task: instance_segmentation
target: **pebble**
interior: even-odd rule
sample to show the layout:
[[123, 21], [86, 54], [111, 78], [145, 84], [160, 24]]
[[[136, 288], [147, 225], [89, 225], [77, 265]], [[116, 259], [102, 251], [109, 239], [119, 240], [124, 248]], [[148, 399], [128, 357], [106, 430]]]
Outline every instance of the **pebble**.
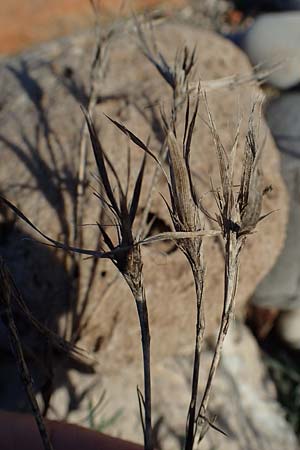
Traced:
[[253, 24], [245, 33], [231, 36], [231, 39], [245, 51], [254, 66], [261, 63], [283, 62], [283, 67], [270, 75], [268, 82], [278, 89], [288, 89], [300, 83], [300, 12], [291, 12], [262, 14], [255, 20]]
[[290, 202], [290, 208], [286, 241], [282, 252], [272, 270], [257, 288], [252, 301], [259, 306], [276, 308], [286, 311], [281, 315], [278, 325], [279, 334], [292, 348], [300, 348], [300, 329], [298, 320], [300, 316], [300, 199], [300, 91], [284, 93], [279, 97], [270, 101], [266, 109], [266, 119], [281, 154], [281, 171], [289, 192]]

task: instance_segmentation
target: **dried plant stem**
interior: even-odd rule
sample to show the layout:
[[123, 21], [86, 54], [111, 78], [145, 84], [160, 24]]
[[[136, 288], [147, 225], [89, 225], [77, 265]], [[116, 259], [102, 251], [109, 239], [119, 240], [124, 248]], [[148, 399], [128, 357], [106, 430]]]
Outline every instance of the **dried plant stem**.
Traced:
[[189, 407], [187, 422], [186, 437], [185, 450], [192, 450], [194, 441], [195, 431], [195, 423], [198, 389], [200, 365], [200, 358], [204, 335], [205, 327], [205, 320], [203, 304], [204, 277], [205, 273], [204, 268], [198, 267], [191, 265], [193, 274], [196, 294], [197, 307], [196, 316], [196, 333], [194, 355], [193, 371], [192, 382], [191, 399]]
[[144, 289], [142, 291], [139, 296], [135, 298], [136, 306], [137, 308], [140, 326], [142, 342], [143, 358], [144, 382], [144, 391], [145, 413], [145, 427], [144, 434], [145, 450], [153, 450], [152, 427], [152, 421], [151, 392], [151, 371], [150, 348], [150, 332], [148, 316], [148, 312]]
[[222, 351], [225, 338], [226, 337], [233, 312], [234, 302], [237, 287], [239, 267], [239, 257], [242, 246], [244, 242], [244, 238], [238, 236], [236, 232], [228, 230], [225, 237], [225, 251], [224, 296], [223, 310], [222, 314], [220, 327], [214, 353], [205, 389], [199, 410], [198, 416], [198, 420], [205, 420], [214, 377], [221, 358]]
[[20, 376], [28, 398], [45, 450], [53, 450], [47, 430], [34, 393], [32, 379], [24, 357], [22, 346], [14, 319], [11, 305], [12, 293], [10, 280], [10, 276], [3, 260], [0, 260], [0, 277], [1, 281], [0, 296], [0, 303], [3, 308], [1, 316], [8, 331], [12, 349], [14, 353], [16, 362]]
[[143, 430], [144, 434], [144, 444], [145, 450], [153, 450], [152, 416], [151, 395], [151, 371], [150, 342], [151, 340], [146, 297], [143, 283], [141, 254], [139, 245], [135, 245], [128, 256], [126, 266], [126, 271], [122, 273], [130, 288], [136, 304], [140, 327], [142, 344], [143, 360], [144, 384], [144, 409], [145, 417]]

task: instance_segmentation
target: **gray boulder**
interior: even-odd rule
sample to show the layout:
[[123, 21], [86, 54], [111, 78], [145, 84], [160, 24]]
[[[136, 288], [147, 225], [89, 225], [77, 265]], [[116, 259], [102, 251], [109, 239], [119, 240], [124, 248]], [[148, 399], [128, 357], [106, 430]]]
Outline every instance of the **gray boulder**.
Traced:
[[288, 12], [284, 13], [276, 13], [264, 14], [258, 17], [246, 33], [242, 36], [238, 36], [237, 42], [248, 56], [252, 64], [255, 65], [262, 63], [274, 61], [283, 61], [283, 68], [275, 71], [269, 78], [269, 82], [276, 87], [282, 89], [286, 89], [296, 85], [300, 82], [300, 12]]
[[253, 299], [254, 304], [266, 307], [278, 308], [286, 311], [279, 319], [279, 330], [282, 337], [294, 347], [300, 347], [300, 337], [299, 326], [294, 327], [295, 317], [299, 317], [300, 307], [300, 268], [299, 264], [300, 258], [300, 93], [295, 92], [284, 94], [270, 102], [266, 111], [266, 118], [275, 140], [281, 152], [281, 163], [282, 173], [289, 191], [290, 199], [290, 209], [286, 240], [283, 250], [271, 272], [259, 285]]

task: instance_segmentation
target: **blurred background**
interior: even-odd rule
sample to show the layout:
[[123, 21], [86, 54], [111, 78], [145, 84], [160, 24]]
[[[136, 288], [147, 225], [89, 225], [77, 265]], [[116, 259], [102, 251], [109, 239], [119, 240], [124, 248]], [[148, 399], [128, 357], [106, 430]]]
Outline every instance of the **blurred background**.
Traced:
[[[89, 0], [50, 0], [46, 2], [43, 0], [2, 0], [0, 3], [0, 53], [6, 55], [16, 53], [32, 45], [49, 40], [56, 37], [62, 36], [89, 26], [93, 23], [93, 12]], [[157, 6], [168, 9], [181, 6], [187, 3], [185, 0], [171, 0], [167, 1], [159, 0], [134, 0], [129, 3], [122, 0], [102, 0], [99, 4], [103, 15], [107, 17], [108, 20], [115, 15], [126, 14], [131, 10], [138, 11], [144, 9], [148, 9]]]

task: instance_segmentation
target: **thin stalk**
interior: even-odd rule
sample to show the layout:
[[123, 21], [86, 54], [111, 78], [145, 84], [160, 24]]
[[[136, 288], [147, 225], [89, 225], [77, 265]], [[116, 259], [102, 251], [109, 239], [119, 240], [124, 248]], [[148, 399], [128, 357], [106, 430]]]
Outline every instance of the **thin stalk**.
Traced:
[[140, 326], [142, 343], [143, 359], [144, 383], [144, 392], [145, 414], [145, 423], [144, 438], [145, 450], [153, 450], [152, 421], [151, 392], [151, 372], [150, 349], [150, 340], [151, 342], [148, 314], [147, 304], [144, 290], [142, 287], [140, 294], [135, 299], [139, 320]]
[[142, 270], [143, 266], [141, 256], [140, 245], [135, 245], [132, 250], [127, 255], [124, 269], [120, 267], [119, 269], [123, 275], [130, 289], [135, 300], [139, 320], [141, 335], [143, 359], [144, 387], [144, 396], [143, 401], [145, 420], [142, 419], [144, 438], [144, 450], [153, 450], [152, 414], [151, 397], [151, 371], [150, 348], [150, 343], [151, 339], [147, 304], [145, 291], [143, 283], [143, 277]]
[[204, 268], [197, 268], [193, 265], [191, 265], [193, 274], [196, 294], [197, 309], [196, 314], [196, 333], [194, 355], [191, 399], [188, 412], [186, 436], [185, 450], [192, 450], [194, 445], [196, 406], [197, 402], [200, 364], [200, 358], [204, 336], [205, 324], [205, 320], [203, 304], [204, 276]]
[[224, 283], [224, 301], [220, 327], [214, 353], [205, 389], [199, 410], [197, 420], [206, 420], [205, 414], [207, 410], [211, 392], [213, 380], [215, 376], [217, 368], [219, 364], [222, 352], [224, 341], [227, 334], [233, 311], [234, 301], [236, 292], [239, 267], [239, 256], [243, 241], [242, 239], [238, 237], [236, 233], [229, 230], [226, 237], [225, 252], [225, 265], [224, 272], [225, 270]]

